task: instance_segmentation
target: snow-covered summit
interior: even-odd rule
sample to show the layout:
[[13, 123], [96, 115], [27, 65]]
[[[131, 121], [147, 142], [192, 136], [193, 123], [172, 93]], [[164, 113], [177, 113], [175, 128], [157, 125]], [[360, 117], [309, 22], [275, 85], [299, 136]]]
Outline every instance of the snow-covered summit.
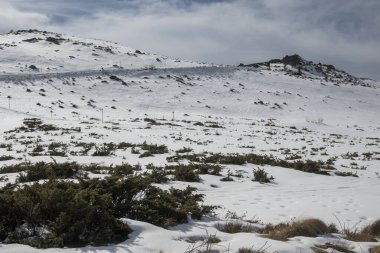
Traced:
[[11, 74], [20, 73], [35, 73], [64, 72], [85, 70], [123, 68], [131, 69], [140, 68], [155, 68], [186, 67], [205, 66], [202, 64], [143, 52], [139, 50], [119, 45], [116, 43], [94, 39], [86, 39], [74, 37], [69, 35], [36, 30], [18, 30], [4, 35], [0, 35], [0, 51], [1, 55], [0, 68], [1, 73]]
[[316, 79], [320, 79], [321, 81], [330, 82], [337, 84], [346, 84], [366, 86], [371, 86], [372, 84], [371, 80], [356, 77], [342, 70], [337, 69], [336, 67], [330, 64], [314, 63], [313, 61], [309, 61], [296, 54], [294, 55], [287, 55], [281, 59], [272, 59], [268, 61], [264, 62], [249, 64], [245, 65], [240, 63], [239, 67], [243, 67], [248, 68], [253, 70], [258, 69], [265, 69], [275, 71], [280, 71], [301, 78]]

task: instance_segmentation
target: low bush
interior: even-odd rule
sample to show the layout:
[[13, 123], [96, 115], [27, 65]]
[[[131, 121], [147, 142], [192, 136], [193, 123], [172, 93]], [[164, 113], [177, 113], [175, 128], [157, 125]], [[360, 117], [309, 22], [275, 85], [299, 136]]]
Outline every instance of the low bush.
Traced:
[[88, 245], [107, 245], [111, 243], [117, 243], [126, 240], [131, 230], [127, 225], [120, 221], [120, 218], [126, 217], [164, 227], [186, 222], [189, 214], [196, 219], [200, 219], [202, 215], [209, 213], [214, 207], [201, 205], [204, 195], [194, 193], [194, 188], [189, 187], [183, 190], [175, 189], [164, 190], [151, 185], [151, 178], [143, 176], [133, 176], [126, 178], [113, 177], [102, 179], [80, 179], [76, 182], [57, 180], [51, 180], [42, 184], [37, 183], [20, 187], [16, 185], [9, 185], [0, 190], [0, 241], [4, 243], [21, 243], [40, 248], [59, 247], [76, 247]]
[[169, 181], [169, 178], [167, 177], [168, 173], [164, 168], [160, 167], [156, 167], [152, 164], [148, 164], [146, 167], [147, 171], [143, 174], [148, 177], [149, 177], [152, 183], [165, 183]]
[[112, 167], [109, 168], [109, 173], [114, 176], [125, 176], [132, 175], [136, 172], [141, 170], [141, 166], [139, 165], [135, 165], [133, 166], [129, 164], [121, 164], [123, 165], [119, 165]]
[[237, 154], [219, 154], [212, 154], [208, 155], [204, 154], [177, 155], [166, 158], [170, 162], [177, 162], [186, 159], [193, 162], [205, 163], [218, 164], [227, 164], [242, 165], [246, 163], [249, 163], [257, 165], [265, 165], [276, 166], [293, 169], [305, 172], [318, 174], [329, 175], [328, 170], [333, 170], [334, 168], [330, 165], [321, 161], [314, 161], [310, 160], [302, 161], [289, 161], [283, 160], [276, 158], [271, 155], [244, 154], [243, 155]]
[[86, 175], [82, 170], [80, 165], [73, 163], [65, 163], [59, 164], [51, 163], [39, 162], [35, 164], [26, 164], [17, 166], [18, 171], [23, 171], [23, 173], [20, 173], [17, 179], [18, 182], [31, 182], [46, 179], [64, 179], [81, 177], [85, 177]]
[[193, 149], [185, 147], [184, 148], [177, 150], [176, 153], [189, 153], [193, 151]]
[[4, 156], [0, 156], [0, 161], [5, 161], [12, 160], [15, 158], [13, 156], [3, 155]]
[[102, 147], [99, 147], [95, 146], [96, 150], [93, 154], [93, 156], [107, 156], [111, 155], [116, 148], [116, 145], [113, 143], [104, 143]]
[[338, 176], [339, 176], [348, 177], [346, 176], [358, 177], [357, 172], [354, 173], [350, 172], [346, 172], [336, 171], [334, 174]]
[[200, 182], [199, 172], [195, 170], [191, 167], [184, 165], [182, 166], [176, 166], [175, 165], [173, 174], [175, 180], [189, 182]]
[[270, 176], [264, 169], [258, 168], [253, 170], [253, 174], [254, 178], [251, 180], [256, 181], [262, 183], [269, 183], [273, 181], [274, 180], [273, 176]]
[[78, 183], [50, 181], [44, 184], [25, 185], [25, 186], [16, 190], [14, 186], [5, 188], [0, 191], [1, 212], [0, 213], [0, 240], [5, 243], [21, 243], [40, 248], [59, 247], [67, 246], [72, 247], [83, 246], [87, 244], [102, 245], [110, 243], [117, 243], [125, 240], [130, 232], [130, 228], [125, 224], [118, 220], [113, 211], [108, 205], [113, 202], [111, 194], [105, 192], [95, 188], [91, 185]]
[[142, 150], [148, 151], [151, 154], [164, 154], [168, 152], [168, 149], [166, 145], [146, 144], [148, 143], [144, 142], [143, 144], [139, 145], [140, 146]]

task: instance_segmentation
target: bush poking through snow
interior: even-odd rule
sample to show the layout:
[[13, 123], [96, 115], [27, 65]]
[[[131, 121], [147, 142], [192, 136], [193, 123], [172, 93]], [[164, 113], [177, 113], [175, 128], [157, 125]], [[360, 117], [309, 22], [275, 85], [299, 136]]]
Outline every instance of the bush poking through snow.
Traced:
[[74, 163], [53, 164], [53, 163], [38, 162], [38, 163], [32, 165], [30, 164], [24, 164], [18, 168], [25, 172], [19, 174], [17, 181], [20, 182], [31, 182], [46, 179], [67, 179], [71, 178], [71, 179], [79, 177], [86, 177], [86, 173], [82, 171], [80, 166], [78, 164]]
[[125, 217], [150, 223], [159, 226], [166, 227], [181, 223], [186, 223], [189, 213], [195, 220], [212, 211], [216, 207], [208, 206], [202, 206], [203, 195], [194, 193], [195, 189], [190, 187], [183, 190], [175, 189], [164, 190], [151, 185], [151, 178], [144, 176], [132, 176], [125, 179], [117, 177], [107, 178], [103, 180], [97, 179], [79, 179], [78, 182], [51, 180], [42, 184], [37, 183], [20, 187], [16, 184], [7, 186], [0, 190], [0, 242], [7, 243], [21, 243], [40, 248], [61, 247], [78, 247], [90, 244], [95, 245], [107, 245], [111, 243], [118, 243], [126, 240], [131, 229], [118, 219]]
[[321, 161], [314, 161], [310, 160], [302, 161], [288, 161], [279, 159], [270, 155], [246, 154], [243, 155], [239, 154], [222, 154], [218, 153], [209, 155], [203, 154], [177, 155], [166, 158], [170, 162], [177, 162], [186, 159], [193, 162], [205, 163], [216, 164], [227, 164], [242, 165], [246, 163], [249, 163], [257, 165], [263, 165], [276, 166], [293, 169], [305, 172], [318, 174], [329, 175], [329, 172], [325, 170], [331, 170], [335, 169], [332, 166]]
[[274, 179], [274, 177], [268, 174], [264, 169], [258, 168], [253, 170], [253, 174], [254, 178], [253, 177], [252, 181], [256, 181], [262, 183], [269, 183], [273, 181]]
[[0, 161], [5, 161], [12, 160], [15, 158], [13, 156], [3, 155], [4, 156], [0, 156]]

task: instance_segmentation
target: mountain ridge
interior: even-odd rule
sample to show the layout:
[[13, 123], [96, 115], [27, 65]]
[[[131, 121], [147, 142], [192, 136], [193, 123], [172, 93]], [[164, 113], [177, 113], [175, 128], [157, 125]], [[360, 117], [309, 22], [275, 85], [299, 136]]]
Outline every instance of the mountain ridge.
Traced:
[[367, 78], [360, 78], [350, 74], [342, 70], [337, 69], [334, 65], [330, 64], [315, 63], [312, 61], [305, 60], [304, 58], [297, 54], [287, 55], [280, 59], [272, 59], [268, 61], [250, 64], [238, 64], [239, 67], [247, 68], [253, 70], [266, 69], [268, 70], [281, 71], [290, 75], [297, 76], [303, 78], [318, 79], [322, 81], [334, 83], [338, 85], [347, 83], [353, 85], [357, 85], [369, 87], [372, 85], [368, 82], [375, 81]]
[[[218, 65], [210, 63], [201, 63], [155, 54], [148, 53], [138, 49], [134, 49], [117, 43], [105, 40], [81, 38], [65, 34], [33, 29], [23, 30], [11, 31], [6, 34], [0, 35], [0, 51], [4, 58], [0, 61], [1, 73], [6, 74], [29, 73], [51, 73], [94, 70], [137, 69], [168, 68], [206, 67], [209, 66], [219, 67], [232, 66], [230, 65]], [[300, 78], [317, 79], [323, 82], [331, 82], [337, 85], [344, 84], [358, 85], [367, 87], [375, 85], [376, 81], [366, 78], [360, 78], [338, 69], [334, 65], [328, 64], [316, 63], [307, 60], [297, 54], [292, 55], [287, 55], [283, 58], [273, 59], [263, 62], [248, 64], [239, 64], [237, 67], [255, 71], [266, 70], [280, 72]]]

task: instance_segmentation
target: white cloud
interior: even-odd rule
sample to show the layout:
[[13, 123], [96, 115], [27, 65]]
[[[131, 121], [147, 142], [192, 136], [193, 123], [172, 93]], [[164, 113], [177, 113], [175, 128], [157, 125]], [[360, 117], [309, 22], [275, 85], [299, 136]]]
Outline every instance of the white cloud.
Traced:
[[4, 32], [8, 31], [12, 29], [24, 29], [31, 28], [35, 26], [40, 26], [48, 22], [48, 17], [45, 15], [40, 13], [27, 11], [22, 11], [14, 7], [8, 2], [2, 1], [0, 4], [0, 32]]
[[[97, 38], [116, 41], [128, 46], [156, 53], [201, 61], [234, 64], [242, 62], [248, 63], [281, 57], [286, 54], [298, 53], [308, 59], [338, 65], [336, 66], [360, 75], [380, 78], [373, 66], [380, 67], [380, 33], [378, 29], [380, 6], [378, 0], [369, 0], [365, 2], [353, 0], [335, 1], [322, 0], [317, 2], [313, 0], [254, 0], [214, 1], [208, 4], [191, 1], [169, 0], [164, 1], [152, 0], [126, 0], [124, 6], [122, 1], [98, 1], [98, 5], [87, 6], [81, 2], [67, 0], [67, 8], [61, 0], [57, 9], [55, 1], [40, 0], [44, 9], [40, 9], [40, 14], [21, 11], [13, 8], [22, 18], [19, 25], [33, 23], [40, 29], [71, 33], [79, 36]], [[64, 14], [70, 17], [67, 22], [47, 24], [46, 15], [47, 9], [50, 14]], [[20, 0], [13, 0], [28, 10], [28, 5], [21, 5], [30, 1]], [[38, 7], [34, 7], [33, 11], [37, 13]], [[23, 21], [30, 17], [30, 22]], [[66, 8], [68, 13], [62, 13]]]

